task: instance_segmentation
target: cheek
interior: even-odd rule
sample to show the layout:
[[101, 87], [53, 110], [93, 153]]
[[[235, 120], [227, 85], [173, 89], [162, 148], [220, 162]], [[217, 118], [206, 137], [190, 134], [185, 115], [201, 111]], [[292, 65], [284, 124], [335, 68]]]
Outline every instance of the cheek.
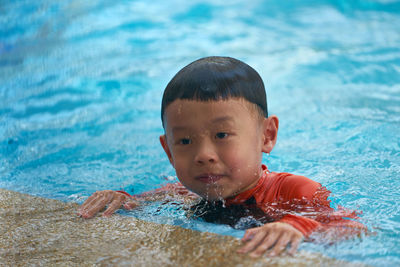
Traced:
[[248, 154], [242, 147], [238, 146], [235, 146], [220, 152], [220, 157], [224, 163], [224, 164], [228, 165], [231, 170], [238, 170], [244, 167], [248, 159]]
[[173, 158], [175, 171], [178, 177], [184, 175], [188, 167], [187, 168], [188, 163], [187, 161], [187, 157], [178, 156], [174, 156]]
[[229, 164], [230, 168], [233, 169], [245, 171], [245, 170], [250, 169], [258, 168], [261, 163], [262, 157], [262, 152], [259, 148], [259, 144], [256, 142], [248, 142], [243, 144], [236, 146], [228, 151], [224, 152], [224, 160], [226, 164]]

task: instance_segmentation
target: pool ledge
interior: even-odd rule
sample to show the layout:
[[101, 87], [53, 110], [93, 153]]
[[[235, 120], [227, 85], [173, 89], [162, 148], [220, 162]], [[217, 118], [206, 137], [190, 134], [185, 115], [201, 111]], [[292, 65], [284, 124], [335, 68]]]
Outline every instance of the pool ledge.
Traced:
[[319, 254], [301, 251], [294, 257], [265, 258], [256, 259], [235, 253], [240, 244], [239, 240], [232, 237], [190, 230], [175, 226], [157, 224], [140, 220], [134, 218], [115, 215], [110, 218], [97, 217], [89, 220], [80, 219], [75, 215], [78, 205], [73, 203], [66, 203], [55, 200], [36, 197], [6, 190], [0, 188], [0, 259], [5, 266], [60, 266], [199, 266], [328, 266], [363, 266], [361, 265], [335, 260]]

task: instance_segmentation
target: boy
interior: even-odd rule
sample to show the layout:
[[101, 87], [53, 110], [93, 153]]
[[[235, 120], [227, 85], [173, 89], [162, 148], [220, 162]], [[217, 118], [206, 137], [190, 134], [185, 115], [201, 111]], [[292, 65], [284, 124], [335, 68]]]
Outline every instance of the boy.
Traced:
[[[329, 192], [318, 183], [305, 177], [284, 173], [271, 173], [262, 162], [262, 153], [270, 153], [276, 143], [279, 124], [277, 116], [268, 116], [265, 88], [261, 78], [255, 70], [241, 61], [227, 57], [208, 57], [197, 60], [180, 70], [166, 87], [162, 100], [161, 117], [165, 134], [159, 137], [161, 144], [177, 174], [180, 184], [170, 184], [154, 193], [172, 192], [193, 197], [199, 196], [209, 203], [222, 202], [227, 207], [241, 205], [247, 207], [256, 207], [275, 221], [247, 230], [242, 240], [246, 244], [237, 251], [258, 257], [268, 250], [270, 256], [278, 255], [287, 249], [291, 255], [295, 252], [301, 240], [317, 230], [332, 228], [339, 226], [343, 229], [364, 229], [363, 225], [357, 222], [343, 219], [343, 217], [355, 218], [355, 214], [342, 211], [337, 212], [331, 208], [327, 199]], [[107, 217], [122, 206], [128, 210], [137, 206], [141, 197], [149, 196], [149, 194], [132, 197], [124, 191], [107, 191], [97, 192], [87, 199], [78, 212], [83, 218], [89, 218], [108, 205], [103, 215]]]

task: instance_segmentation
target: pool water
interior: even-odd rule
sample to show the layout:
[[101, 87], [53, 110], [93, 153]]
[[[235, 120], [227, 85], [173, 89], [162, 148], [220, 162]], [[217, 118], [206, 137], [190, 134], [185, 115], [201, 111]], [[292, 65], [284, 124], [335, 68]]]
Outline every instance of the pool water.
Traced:
[[[396, 266], [400, 265], [400, 110], [400, 2], [388, 0], [343, 1], [339, 0], [311, 1], [151, 1], [57, 1], [44, 0], [4, 1], [0, 4], [0, 137], [0, 187], [34, 195], [66, 201], [81, 202], [96, 190], [123, 189], [131, 193], [140, 193], [175, 180], [174, 172], [157, 139], [163, 132], [160, 119], [160, 102], [164, 87], [178, 70], [195, 59], [211, 55], [231, 56], [243, 60], [259, 71], [266, 85], [270, 112], [281, 118], [277, 146], [264, 161], [272, 171], [283, 171], [304, 175], [319, 182], [332, 191], [332, 204], [362, 211], [361, 221], [377, 234], [330, 245], [304, 242], [299, 249], [320, 252], [331, 257], [378, 266]], [[184, 210], [178, 203], [154, 203], [129, 213], [142, 219], [241, 237], [244, 232], [222, 225], [215, 225], [186, 218]]]

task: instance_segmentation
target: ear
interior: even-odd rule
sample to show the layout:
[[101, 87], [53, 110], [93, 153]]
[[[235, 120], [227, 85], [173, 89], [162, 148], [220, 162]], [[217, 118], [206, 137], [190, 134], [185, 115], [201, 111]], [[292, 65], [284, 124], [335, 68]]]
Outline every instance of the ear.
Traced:
[[167, 140], [166, 135], [161, 135], [159, 139], [160, 139], [160, 142], [164, 150], [167, 155], [172, 166], [174, 166], [172, 155], [167, 143]]
[[277, 116], [273, 115], [266, 118], [264, 118], [263, 133], [264, 136], [263, 141], [262, 152], [266, 153], [270, 153], [275, 145], [277, 140], [277, 136], [279, 125], [279, 120]]

